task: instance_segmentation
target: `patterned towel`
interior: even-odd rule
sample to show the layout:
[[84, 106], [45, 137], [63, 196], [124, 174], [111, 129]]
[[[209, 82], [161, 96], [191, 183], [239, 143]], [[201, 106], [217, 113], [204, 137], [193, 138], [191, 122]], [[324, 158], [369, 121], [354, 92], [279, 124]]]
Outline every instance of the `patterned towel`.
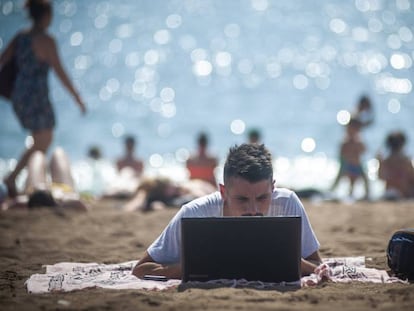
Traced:
[[181, 280], [173, 279], [164, 282], [138, 279], [130, 273], [137, 262], [138, 261], [132, 261], [115, 264], [81, 263], [71, 263], [65, 262], [44, 266], [47, 271], [43, 274], [34, 274], [25, 282], [28, 293], [66, 292], [91, 288], [125, 289], [163, 290], [180, 286], [181, 290], [190, 287], [198, 287], [209, 288], [222, 286], [231, 287], [247, 287], [261, 289], [271, 289], [284, 290], [295, 289], [306, 286], [313, 286], [328, 280], [334, 282], [348, 282], [355, 281], [379, 283], [402, 282], [406, 282], [396, 278], [389, 277], [386, 271], [369, 268], [365, 267], [365, 257], [346, 257], [344, 258], [328, 258], [324, 259], [324, 263], [317, 268], [314, 274], [302, 278], [300, 281], [291, 283], [266, 283], [257, 281], [253, 282], [244, 280], [216, 280], [208, 282], [189, 282], [181, 285]]
[[63, 262], [52, 265], [46, 265], [46, 270], [45, 274], [33, 274], [26, 282], [27, 291], [30, 293], [66, 292], [90, 288], [127, 289], [162, 290], [179, 285], [181, 280], [172, 279], [165, 282], [161, 282], [148, 280], [141, 280], [132, 275], [131, 272], [137, 261], [131, 261], [118, 264], [76, 263]]
[[317, 285], [325, 281], [329, 281], [337, 283], [348, 283], [353, 281], [375, 283], [406, 283], [408, 282], [395, 277], [390, 277], [386, 271], [372, 268], [365, 268], [365, 257], [346, 257], [344, 258], [325, 258], [320, 266], [316, 268], [314, 273], [309, 276], [301, 277], [301, 287]]

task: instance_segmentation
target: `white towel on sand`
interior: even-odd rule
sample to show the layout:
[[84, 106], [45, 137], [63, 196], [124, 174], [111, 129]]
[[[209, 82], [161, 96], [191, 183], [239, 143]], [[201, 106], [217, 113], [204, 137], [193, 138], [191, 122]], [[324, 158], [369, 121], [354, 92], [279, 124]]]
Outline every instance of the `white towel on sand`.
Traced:
[[365, 257], [346, 257], [344, 258], [325, 258], [320, 266], [316, 268], [313, 274], [301, 278], [301, 286], [304, 287], [317, 285], [324, 281], [331, 281], [337, 283], [347, 283], [356, 281], [360, 282], [379, 283], [386, 283], [407, 282], [395, 277], [390, 277], [386, 271], [373, 268], [365, 268]]
[[[156, 281], [139, 279], [132, 275], [131, 272], [137, 261], [130, 261], [117, 264], [108, 264], [65, 262], [44, 266], [47, 271], [43, 274], [34, 274], [26, 281], [27, 291], [33, 293], [67, 292], [91, 288], [124, 289], [163, 290], [171, 288], [177, 287], [181, 284], [181, 280], [176, 279], [172, 279], [165, 281]], [[324, 263], [317, 268], [314, 274], [302, 278], [300, 282], [288, 283], [277, 283], [251, 282], [244, 280], [216, 280], [204, 283], [208, 287], [226, 286], [233, 287], [248, 287], [260, 289], [265, 289], [298, 288], [308, 286], [313, 286], [328, 280], [334, 282], [347, 282], [356, 281], [378, 283], [405, 282], [397, 278], [389, 277], [386, 271], [365, 267], [365, 257], [346, 257], [344, 258], [328, 258], [324, 259]], [[200, 287], [201, 282], [190, 282], [185, 284], [184, 289], [192, 286], [196, 287]]]
[[46, 270], [45, 274], [34, 274], [25, 282], [29, 293], [66, 292], [90, 288], [127, 289], [163, 290], [180, 284], [182, 280], [176, 280], [172, 279], [165, 282], [160, 282], [148, 280], [141, 280], [132, 275], [131, 272], [137, 261], [131, 261], [118, 264], [79, 263], [73, 262], [64, 262], [51, 265], [46, 265]]

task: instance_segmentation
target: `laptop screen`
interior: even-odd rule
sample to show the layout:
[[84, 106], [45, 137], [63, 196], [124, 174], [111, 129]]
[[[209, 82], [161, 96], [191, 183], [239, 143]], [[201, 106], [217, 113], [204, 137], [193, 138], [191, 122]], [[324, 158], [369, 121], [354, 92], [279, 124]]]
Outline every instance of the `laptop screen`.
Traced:
[[278, 282], [286, 281], [291, 282], [300, 280], [301, 236], [301, 217], [247, 217], [181, 218], [181, 253], [182, 281], [205, 281], [217, 279], [245, 279], [249, 281]]

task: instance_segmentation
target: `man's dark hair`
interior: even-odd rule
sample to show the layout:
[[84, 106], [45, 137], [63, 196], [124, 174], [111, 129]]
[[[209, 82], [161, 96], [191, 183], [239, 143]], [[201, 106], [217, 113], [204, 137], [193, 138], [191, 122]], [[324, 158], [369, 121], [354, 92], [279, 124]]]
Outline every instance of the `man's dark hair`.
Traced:
[[224, 184], [232, 177], [240, 177], [250, 182], [256, 182], [264, 180], [273, 180], [273, 173], [272, 158], [271, 154], [263, 144], [242, 144], [230, 148], [224, 167]]

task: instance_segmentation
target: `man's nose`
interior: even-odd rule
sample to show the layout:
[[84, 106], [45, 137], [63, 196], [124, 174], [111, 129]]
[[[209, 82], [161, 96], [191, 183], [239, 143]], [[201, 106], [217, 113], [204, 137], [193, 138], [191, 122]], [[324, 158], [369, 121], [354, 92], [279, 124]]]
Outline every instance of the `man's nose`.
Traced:
[[248, 212], [249, 212], [253, 214], [254, 214], [258, 211], [258, 207], [256, 202], [255, 201], [251, 201], [253, 202], [250, 202]]
[[258, 204], [256, 204], [256, 202], [249, 204], [248, 209], [242, 216], [263, 216], [263, 212], [262, 214], [261, 211], [260, 213]]

